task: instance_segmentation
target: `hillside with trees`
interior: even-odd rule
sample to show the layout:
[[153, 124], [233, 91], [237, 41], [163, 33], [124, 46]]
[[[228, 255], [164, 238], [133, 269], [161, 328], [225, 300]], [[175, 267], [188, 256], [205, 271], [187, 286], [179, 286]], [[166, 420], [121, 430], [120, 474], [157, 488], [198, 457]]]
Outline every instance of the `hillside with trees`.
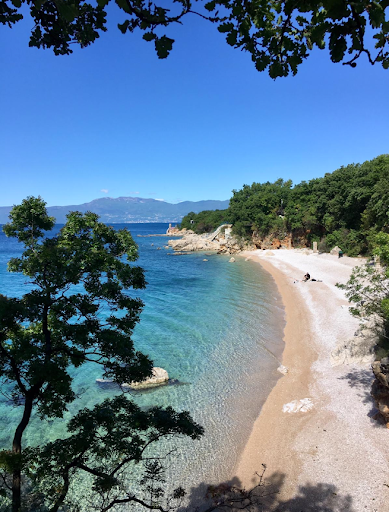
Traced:
[[371, 241], [378, 232], [389, 232], [389, 155], [383, 155], [362, 164], [350, 164], [322, 177], [302, 182], [294, 186], [291, 180], [278, 179], [274, 182], [256, 183], [243, 186], [241, 190], [234, 190], [228, 210], [212, 212], [191, 213], [184, 217], [181, 226], [194, 229], [198, 233], [211, 231], [223, 222], [233, 223], [235, 234], [249, 240], [259, 241], [267, 237], [282, 239], [290, 237], [294, 246], [311, 244], [314, 240], [319, 242], [319, 250], [326, 251], [337, 245], [350, 256], [368, 253], [371, 248]]

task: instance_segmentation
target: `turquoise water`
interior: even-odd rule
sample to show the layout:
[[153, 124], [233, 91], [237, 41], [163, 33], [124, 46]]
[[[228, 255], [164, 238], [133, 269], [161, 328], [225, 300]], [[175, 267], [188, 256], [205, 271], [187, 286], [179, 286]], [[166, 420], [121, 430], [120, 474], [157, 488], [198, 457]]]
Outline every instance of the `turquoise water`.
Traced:
[[[202, 483], [217, 483], [232, 476], [234, 469], [263, 403], [278, 378], [276, 370], [283, 348], [284, 311], [273, 279], [257, 263], [245, 261], [238, 256], [235, 263], [229, 263], [229, 256], [198, 253], [182, 256], [172, 256], [164, 246], [167, 242], [167, 237], [137, 237], [144, 234], [165, 233], [167, 224], [126, 224], [139, 246], [140, 257], [138, 262], [146, 271], [147, 289], [134, 293], [146, 303], [133, 337], [137, 348], [151, 356], [155, 365], [166, 369], [170, 377], [179, 381], [179, 385], [171, 385], [132, 394], [135, 401], [145, 407], [152, 405], [171, 406], [179, 410], [189, 410], [196, 421], [204, 426], [206, 435], [199, 441], [185, 441], [178, 443], [174, 461], [169, 470], [169, 477], [175, 484], [190, 487]], [[80, 407], [90, 406], [108, 396], [112, 396], [118, 391], [98, 388], [94, 379], [101, 377], [100, 368], [89, 363], [74, 373], [74, 388], [81, 397], [71, 408], [63, 421], [49, 422], [32, 421], [25, 434], [25, 443], [33, 444], [53, 439], [63, 432], [65, 421]], [[18, 297], [27, 290], [24, 276], [7, 273], [6, 264], [10, 258], [21, 253], [21, 247], [12, 239], [8, 239], [0, 232], [0, 293]], [[10, 405], [4, 397], [0, 397], [0, 447], [9, 447], [15, 424], [21, 416], [21, 408]]]

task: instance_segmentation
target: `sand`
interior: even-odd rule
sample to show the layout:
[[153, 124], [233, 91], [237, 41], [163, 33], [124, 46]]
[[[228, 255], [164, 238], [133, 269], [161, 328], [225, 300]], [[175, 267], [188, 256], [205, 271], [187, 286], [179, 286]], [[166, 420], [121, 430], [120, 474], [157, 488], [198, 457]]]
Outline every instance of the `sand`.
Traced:
[[[255, 472], [262, 470], [262, 464], [267, 464], [266, 479], [278, 493], [264, 501], [269, 509], [289, 511], [356, 512], [362, 511], [377, 512], [389, 512], [389, 430], [372, 418], [375, 412], [369, 389], [373, 378], [369, 364], [332, 366], [330, 355], [338, 343], [353, 336], [358, 327], [358, 320], [349, 315], [345, 293], [334, 285], [338, 282], [346, 282], [354, 266], [363, 263], [360, 259], [316, 254], [296, 250], [254, 251], [244, 255], [258, 262], [272, 275], [281, 294], [286, 311], [285, 346], [282, 362], [290, 371], [277, 382], [268, 398], [255, 424], [236, 470], [236, 476], [247, 489], [256, 482]], [[306, 412], [289, 413], [283, 412], [283, 406], [293, 401], [307, 398], [311, 400], [314, 407]], [[322, 282], [300, 282], [306, 272]]]

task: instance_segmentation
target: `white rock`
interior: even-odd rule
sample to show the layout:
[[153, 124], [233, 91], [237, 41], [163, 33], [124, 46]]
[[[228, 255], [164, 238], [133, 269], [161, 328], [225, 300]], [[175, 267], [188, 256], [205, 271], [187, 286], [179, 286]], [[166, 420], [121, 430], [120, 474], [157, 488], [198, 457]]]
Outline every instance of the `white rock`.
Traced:
[[115, 382], [111, 379], [105, 379], [97, 378], [96, 381], [96, 383], [103, 384], [109, 384]]
[[286, 366], [282, 365], [280, 365], [277, 369], [277, 371], [284, 375], [286, 375], [287, 374], [289, 370]]
[[235, 258], [233, 257], [231, 257], [229, 261], [230, 262], [235, 262]]
[[167, 383], [169, 378], [167, 371], [162, 368], [158, 367], [153, 367], [152, 372], [152, 377], [140, 382], [132, 382], [129, 384], [123, 384], [122, 387], [126, 387], [134, 389], [138, 389], [152, 387]]
[[313, 404], [310, 398], [303, 398], [305, 399], [295, 400], [293, 401], [283, 405], [283, 412], [286, 413], [307, 412], [313, 408]]
[[[162, 368], [158, 367], [153, 367], [152, 371], [152, 375], [151, 377], [140, 382], [122, 383], [121, 387], [125, 389], [139, 389], [152, 387], [167, 383], [169, 378], [167, 371]], [[96, 379], [96, 383], [105, 384], [113, 383], [114, 381], [111, 379]]]

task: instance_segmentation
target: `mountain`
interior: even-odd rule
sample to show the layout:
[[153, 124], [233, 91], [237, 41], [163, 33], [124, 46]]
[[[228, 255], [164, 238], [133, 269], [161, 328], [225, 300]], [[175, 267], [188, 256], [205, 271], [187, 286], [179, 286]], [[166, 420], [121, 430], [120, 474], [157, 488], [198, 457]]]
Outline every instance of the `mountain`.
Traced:
[[[49, 215], [54, 216], [58, 224], [66, 222], [66, 213], [76, 210], [82, 212], [91, 211], [98, 214], [102, 222], [111, 223], [138, 223], [161, 222], [180, 222], [184, 215], [190, 212], [198, 213], [204, 210], [226, 209], [229, 204], [229, 200], [222, 201], [216, 200], [206, 200], [194, 202], [186, 201], [175, 204], [148, 198], [132, 197], [122, 197], [116, 198], [104, 197], [85, 204], [64, 206], [54, 206], [48, 207]], [[12, 206], [0, 207], [0, 225], [9, 221], [8, 216]]]

